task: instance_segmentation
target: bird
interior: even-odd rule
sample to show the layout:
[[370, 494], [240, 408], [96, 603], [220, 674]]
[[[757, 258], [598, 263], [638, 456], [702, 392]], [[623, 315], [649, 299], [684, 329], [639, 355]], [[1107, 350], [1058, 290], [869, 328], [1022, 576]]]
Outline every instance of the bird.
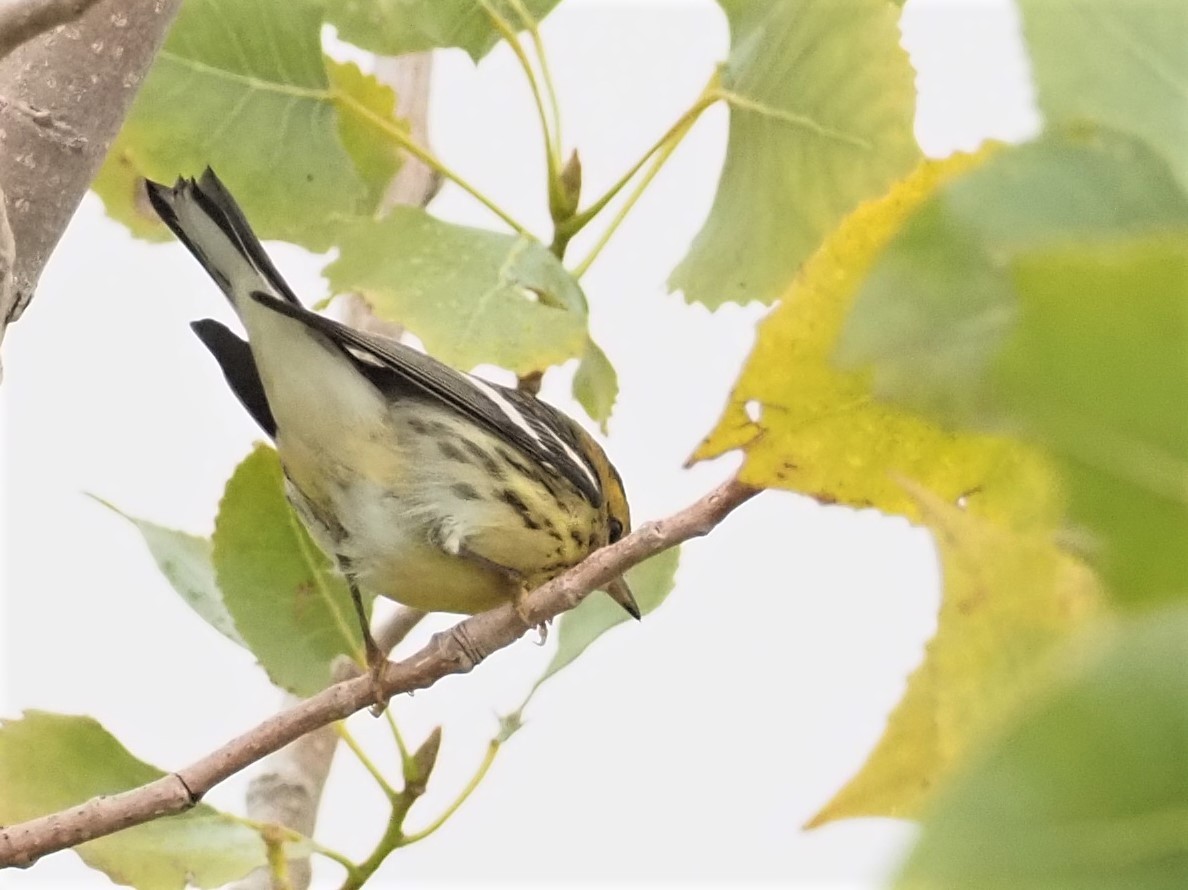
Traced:
[[[379, 677], [387, 660], [371, 636], [362, 590], [421, 610], [472, 614], [512, 601], [526, 625], [525, 595], [631, 530], [630, 512], [622, 478], [601, 447], [576, 421], [533, 395], [455, 369], [403, 343], [354, 328], [305, 308], [273, 264], [229, 190], [209, 167], [197, 178], [180, 177], [172, 186], [147, 180], [147, 195], [155, 211], [223, 291], [248, 336], [245, 340], [214, 318], [196, 321], [190, 326], [217, 361], [232, 392], [277, 448], [288, 503], [346, 580], [360, 624], [365, 657], [379, 696]], [[639, 605], [621, 576], [603, 589], [634, 618], [640, 619]]]

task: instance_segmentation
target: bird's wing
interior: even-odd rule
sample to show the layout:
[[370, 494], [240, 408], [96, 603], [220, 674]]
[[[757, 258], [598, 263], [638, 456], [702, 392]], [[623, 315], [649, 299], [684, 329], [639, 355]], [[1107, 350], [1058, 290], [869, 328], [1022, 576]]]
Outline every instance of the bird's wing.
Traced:
[[298, 320], [328, 337], [355, 360], [361, 372], [380, 387], [407, 391], [410, 385], [422, 394], [449, 407], [514, 446], [535, 463], [569, 481], [591, 503], [600, 507], [603, 498], [600, 481], [593, 465], [583, 456], [581, 443], [568, 418], [537, 399], [457, 371], [397, 341], [360, 331], [267, 293], [257, 292], [250, 296], [260, 304]]

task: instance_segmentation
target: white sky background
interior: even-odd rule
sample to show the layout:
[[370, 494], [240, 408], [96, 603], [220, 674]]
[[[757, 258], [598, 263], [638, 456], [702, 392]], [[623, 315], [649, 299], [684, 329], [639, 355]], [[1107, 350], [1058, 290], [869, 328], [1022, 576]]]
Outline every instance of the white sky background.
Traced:
[[[498, 881], [772, 881], [874, 888], [883, 882], [914, 835], [911, 826], [890, 820], [854, 820], [806, 833], [799, 828], [863, 762], [934, 627], [939, 577], [929, 538], [904, 522], [772, 491], [749, 504], [706, 539], [687, 546], [675, 592], [661, 612], [612, 633], [540, 693], [528, 711], [528, 726], [504, 749], [478, 792], [438, 835], [394, 855], [375, 886]], [[94, 715], [138, 756], [167, 769], [187, 764], [274, 711], [279, 696], [247, 654], [206, 626], [173, 594], [131, 526], [82, 495], [93, 491], [139, 517], [207, 534], [223, 483], [259, 434], [186, 324], [197, 317], [230, 315], [216, 288], [180, 246], [136, 243], [88, 196], [49, 266], [34, 304], [4, 343], [5, 380], [0, 388], [3, 457], [0, 712], [11, 717], [28, 708]], [[726, 113], [715, 108], [699, 123], [585, 279], [595, 335], [618, 368], [622, 387], [608, 446], [627, 482], [637, 522], [670, 513], [728, 476], [737, 459], [682, 470], [683, 460], [716, 420], [751, 343], [761, 307], [692, 308], [663, 285], [708, 211], [724, 149]], [[566, 0], [543, 28], [561, 98], [567, 145], [581, 148], [587, 195], [598, 195], [689, 105], [728, 46], [724, 19], [711, 0]], [[998, 0], [908, 0], [903, 37], [919, 73], [918, 138], [932, 156], [974, 147], [983, 138], [1023, 139], [1037, 128], [1013, 6]], [[547, 222], [538, 134], [530, 96], [510, 52], [500, 46], [476, 70], [461, 52], [440, 53], [432, 102], [432, 143], [444, 160], [540, 233]], [[495, 714], [514, 707], [551, 654], [525, 639], [470, 674], [392, 705], [413, 744], [438, 722], [445, 725], [442, 754], [429, 792], [408, 820], [414, 829], [436, 815], [469, 777], [496, 727]], [[349, 752], [339, 752], [324, 803], [318, 839], [359, 858], [371, 849], [387, 809]], [[108, 886], [70, 854], [58, 854], [27, 872], [4, 874], [6, 889]], [[322, 258], [277, 245], [278, 264], [307, 303], [323, 296]], [[449, 184], [432, 209], [449, 220], [492, 226], [489, 214]], [[363, 714], [350, 725], [394, 776], [395, 759], [382, 724]], [[246, 775], [212, 791], [209, 803], [241, 811]], [[545, 395], [570, 411], [567, 367], [546, 378]], [[341, 869], [325, 862], [316, 886], [337, 887]], [[449, 622], [440, 615], [414, 638]]]

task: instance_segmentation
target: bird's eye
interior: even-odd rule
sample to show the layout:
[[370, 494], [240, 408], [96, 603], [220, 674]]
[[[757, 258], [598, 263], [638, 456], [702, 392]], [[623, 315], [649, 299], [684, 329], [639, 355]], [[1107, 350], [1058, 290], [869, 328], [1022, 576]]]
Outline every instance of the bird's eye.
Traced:
[[616, 542], [623, 536], [623, 525], [621, 521], [612, 517], [609, 521], [608, 526], [610, 543]]

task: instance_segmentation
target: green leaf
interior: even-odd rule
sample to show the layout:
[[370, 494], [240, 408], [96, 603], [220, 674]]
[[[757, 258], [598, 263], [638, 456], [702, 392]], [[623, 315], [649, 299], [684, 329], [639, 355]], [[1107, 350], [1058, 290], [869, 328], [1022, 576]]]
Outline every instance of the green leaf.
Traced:
[[1184, 705], [1188, 695], [1188, 610], [1179, 607], [1157, 611], [1123, 628], [1082, 667], [1031, 708], [937, 799], [927, 816], [923, 832], [897, 886], [917, 890], [960, 887], [964, 890], [1163, 888], [1170, 890], [1188, 885], [1188, 776], [1183, 756], [1188, 747], [1188, 722]]
[[396, 207], [382, 220], [359, 220], [339, 230], [340, 257], [324, 270], [334, 292], [361, 292], [379, 316], [404, 325], [421, 339], [428, 351], [440, 360], [466, 371], [481, 363], [493, 363], [522, 375], [582, 355], [587, 342], [585, 297], [577, 283], [549, 251], [533, 239], [451, 224], [437, 220], [419, 208]]
[[[627, 613], [607, 595], [597, 592], [586, 598], [577, 608], [560, 616], [556, 627], [557, 647], [553, 657], [543, 673], [533, 686], [518, 709], [501, 718], [500, 742], [505, 741], [523, 726], [522, 712], [542, 684], [573, 662], [607, 631], [629, 620]], [[679, 548], [673, 548], [662, 552], [627, 571], [625, 577], [641, 610], [645, 617], [661, 605], [673, 589], [679, 561]]]
[[1188, 187], [1188, 107], [1188, 6], [1178, 0], [1132, 0], [1122, 3], [1111, 0], [1023, 0], [1019, 3], [1039, 104], [1050, 126], [1058, 127], [1092, 122], [1137, 135], [1162, 154], [1183, 185]]
[[[0, 722], [0, 824], [11, 824], [59, 811], [100, 795], [111, 795], [158, 779], [167, 774], [137, 759], [93, 719], [29, 711], [20, 719]], [[112, 881], [145, 890], [179, 890], [190, 885], [207, 888], [224, 885], [265, 864], [265, 847], [257, 833], [203, 803], [186, 812], [137, 826], [73, 848], [88, 865], [104, 872]]]
[[401, 153], [396, 143], [377, 132], [377, 119], [389, 127], [407, 131], [407, 125], [395, 116], [396, 96], [393, 90], [373, 77], [363, 73], [355, 63], [341, 63], [327, 56], [324, 60], [338, 111], [339, 135], [367, 189], [366, 206], [378, 207], [401, 162]]
[[898, 10], [885, 0], [849, 0], [832, 3], [813, 0], [721, 0], [731, 28], [731, 53], [721, 71], [718, 91], [730, 104], [730, 131], [724, 167], [709, 218], [669, 280], [670, 289], [683, 291], [687, 299], [715, 307], [729, 301], [770, 303], [784, 292], [801, 264], [835, 225], [862, 201], [882, 194], [917, 163], [920, 153], [913, 136], [915, 96], [914, 75], [906, 53], [899, 44]]
[[[342, 39], [376, 53], [393, 56], [441, 47], [461, 47], [477, 62], [500, 40], [500, 34], [481, 0], [327, 0], [327, 19], [336, 26]], [[518, 31], [524, 26], [516, 11], [518, 6], [539, 22], [558, 4], [559, 0], [488, 0], [487, 5]]]
[[1116, 244], [1071, 247], [1023, 256], [1015, 264], [1014, 282], [1020, 301], [1014, 333], [993, 372], [993, 399], [1021, 432], [1040, 441], [1057, 459], [1069, 493], [1071, 516], [1086, 533], [1078, 536], [1090, 556], [1100, 565], [1117, 598], [1128, 604], [1188, 595], [1188, 370], [1188, 229], [1177, 238], [1133, 239]]
[[1011, 257], [1049, 245], [1179, 229], [1188, 225], [1188, 201], [1160, 158], [1134, 140], [1106, 131], [1076, 135], [1058, 134], [1000, 152], [982, 166], [941, 188], [908, 222], [877, 261], [860, 290], [839, 342], [837, 358], [846, 367], [873, 365], [876, 393], [954, 422], [988, 426], [985, 384], [987, 368], [1007, 336], [1018, 308], [1009, 272]]
[[[286, 239], [320, 251], [330, 247], [334, 216], [369, 212], [369, 185], [355, 168], [355, 158], [365, 154], [357, 143], [358, 126], [346, 124], [347, 134], [340, 133], [339, 105], [358, 102], [330, 85], [321, 48], [322, 12], [314, 0], [187, 0], [138, 96], [119, 140], [120, 152], [109, 156], [107, 164], [124, 164], [123, 170], [100, 173], [97, 188], [108, 206], [122, 207], [130, 174], [168, 182], [180, 174], [195, 174], [211, 164], [235, 195], [261, 237]], [[354, 142], [350, 152], [344, 144], [344, 136]], [[387, 138], [377, 128], [373, 139]]]
[[225, 604], [241, 634], [274, 683], [300, 696], [312, 695], [331, 683], [331, 662], [339, 655], [361, 652], [361, 635], [347, 585], [305, 530], [284, 497], [282, 472], [275, 451], [261, 444], [240, 464], [227, 484], [216, 521], [213, 556], [217, 579]]
[[607, 424], [612, 412], [619, 390], [617, 374], [608, 357], [592, 339], [588, 339], [582, 357], [575, 374], [572, 385], [574, 396], [591, 418], [598, 423], [603, 434], [607, 434]]
[[223, 601], [222, 593], [217, 584], [212, 557], [212, 545], [209, 539], [161, 526], [125, 513], [107, 501], [95, 498], [101, 504], [129, 521], [140, 531], [151, 554], [160, 570], [183, 600], [211, 626], [233, 642], [245, 646]]

